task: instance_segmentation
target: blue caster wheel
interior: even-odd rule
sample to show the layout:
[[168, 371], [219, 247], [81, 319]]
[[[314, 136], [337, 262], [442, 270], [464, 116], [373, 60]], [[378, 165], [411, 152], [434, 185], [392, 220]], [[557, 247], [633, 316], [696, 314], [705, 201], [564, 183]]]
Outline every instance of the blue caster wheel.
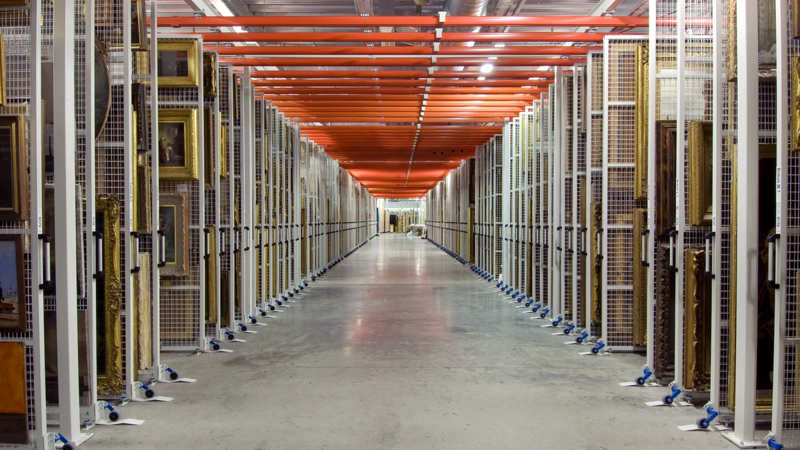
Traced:
[[[270, 310], [273, 311], [275, 310], [275, 306], [273, 305], [269, 305]], [[264, 315], [266, 315], [265, 313]]]
[[147, 389], [145, 392], [145, 397], [149, 399], [153, 398], [155, 396], [155, 392], [151, 389]]
[[169, 376], [170, 380], [175, 381], [179, 378], [179, 374], [176, 372], [174, 371], [169, 374]]
[[277, 300], [276, 303], [280, 306], [284, 305], [283, 304], [280, 300]]
[[703, 429], [709, 429], [707, 428], [711, 425], [710, 424], [705, 418], [700, 418], [702, 419], [698, 419], [697, 424], [698, 428]]
[[247, 326], [243, 324], [240, 327], [241, 331], [246, 332], [247, 330]]
[[591, 350], [593, 354], [595, 354], [599, 353], [600, 348], [599, 350], [597, 347], [593, 347]]
[[120, 418], [120, 416], [118, 412], [116, 411], [110, 412], [108, 417], [110, 422], [117, 422]]
[[569, 335], [571, 331], [570, 328], [565, 328], [563, 331], [565, 335]]
[[266, 317], [267, 315], [266, 311], [263, 311], [263, 309], [260, 313], [262, 317]]
[[216, 343], [212, 345], [212, 347], [214, 351], [219, 351], [220, 349], [220, 345]]
[[582, 343], [584, 339], [580, 336], [576, 338], [576, 342], [579, 344], [583, 344]]
[[294, 293], [293, 292], [289, 292], [288, 295], [293, 298], [294, 297]]
[[669, 405], [673, 404], [673, 400], [674, 401], [671, 395], [665, 395], [662, 400], [665, 404]]
[[257, 322], [258, 321], [254, 318], [251, 318], [250, 321], [251, 324], [256, 324]]
[[233, 333], [230, 333], [226, 335], [228, 340], [232, 340], [231, 341], [235, 339], [235, 337]]
[[644, 377], [639, 377], [635, 380], [637, 384], [637, 385], [642, 386], [645, 384], [645, 380]]

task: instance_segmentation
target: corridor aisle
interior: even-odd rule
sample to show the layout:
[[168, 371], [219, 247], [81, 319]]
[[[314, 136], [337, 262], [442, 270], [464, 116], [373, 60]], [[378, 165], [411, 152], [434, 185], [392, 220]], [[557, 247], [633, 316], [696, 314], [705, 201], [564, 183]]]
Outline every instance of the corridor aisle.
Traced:
[[255, 449], [682, 449], [687, 448], [726, 449], [731, 447], [716, 433], [683, 433], [675, 427], [693, 422], [704, 414], [697, 408], [647, 408], [643, 402], [661, 398], [668, 388], [621, 388], [617, 383], [635, 379], [645, 359], [641, 356], [618, 354], [602, 357], [577, 356], [578, 349], [563, 345], [567, 338], [555, 336], [505, 301], [467, 268], [425, 240], [399, 235], [381, 235], [347, 258], [292, 305], [253, 334], [243, 335], [247, 343], [223, 345], [236, 351], [229, 354], [164, 354], [165, 363], [179, 370], [182, 375], [200, 380], [194, 384], [158, 384], [156, 393], [176, 398], [170, 403], [135, 404], [121, 408], [123, 416], [147, 420], [141, 427], [95, 427], [86, 448]]

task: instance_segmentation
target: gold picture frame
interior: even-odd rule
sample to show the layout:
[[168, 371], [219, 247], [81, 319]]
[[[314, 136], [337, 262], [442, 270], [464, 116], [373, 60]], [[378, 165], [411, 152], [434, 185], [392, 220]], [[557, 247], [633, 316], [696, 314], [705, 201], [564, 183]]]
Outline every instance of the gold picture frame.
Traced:
[[148, 86], [144, 83], [132, 83], [133, 110], [134, 130], [135, 147], [138, 152], [147, 152], [149, 149], [149, 131], [150, 121], [147, 112], [147, 92]]
[[653, 220], [655, 225], [654, 236], [659, 239], [667, 236], [670, 230], [675, 226], [676, 180], [677, 122], [673, 120], [658, 120], [656, 124], [656, 136], [655, 165], [658, 169], [654, 175], [655, 181], [655, 203], [658, 207], [658, 211], [654, 212]]
[[189, 258], [189, 212], [187, 195], [182, 193], [160, 194], [159, 216], [160, 230], [164, 233], [165, 239], [164, 257], [166, 265], [161, 268], [161, 274], [167, 276], [188, 276]]
[[791, 34], [794, 39], [800, 39], [800, 0], [791, 0], [792, 22], [792, 27]]
[[212, 226], [207, 227], [208, 254], [205, 263], [205, 314], [206, 324], [212, 325], [218, 323], [217, 296], [217, 277], [216, 277], [218, 261], [217, 248], [216, 241], [217, 237], [216, 228]]
[[7, 103], [7, 88], [5, 56], [6, 56], [4, 39], [2, 35], [0, 35], [0, 106], [5, 106]]
[[[591, 319], [593, 323], [598, 324], [602, 323], [602, 264], [600, 259], [595, 256], [599, 254], [599, 244], [598, 235], [596, 232], [591, 235], [591, 252], [589, 257], [593, 258], [592, 273], [591, 299], [592, 303]], [[592, 229], [596, 231], [602, 228], [602, 206], [601, 202], [592, 202], [590, 206], [590, 218], [592, 221]]]
[[684, 328], [684, 353], [685, 357], [684, 372], [684, 387], [695, 392], [707, 392], [710, 387], [711, 353], [711, 287], [710, 280], [705, 277], [705, 250], [693, 249], [686, 249], [684, 253], [685, 269], [685, 288], [684, 309], [685, 313]]
[[[760, 79], [774, 81], [777, 71], [775, 55], [776, 29], [776, 19], [775, 2], [771, 0], [758, 0], [758, 40], [759, 62], [758, 73]], [[727, 12], [727, 26], [726, 59], [727, 79], [732, 82], [737, 80], [738, 63], [737, 20], [737, 0], [727, 0], [726, 4]]]
[[638, 346], [645, 346], [647, 342], [647, 295], [646, 269], [643, 264], [642, 232], [647, 228], [647, 209], [641, 208], [633, 209], [633, 325], [633, 345]]
[[158, 44], [157, 65], [158, 81], [159, 87], [199, 87], [200, 51], [198, 40], [189, 38], [160, 38]]
[[104, 319], [102, 323], [98, 323], [97, 336], [97, 389], [99, 395], [116, 397], [123, 393], [121, 324], [122, 296], [120, 253], [120, 201], [115, 195], [101, 194], [96, 197], [96, 221], [103, 234], [103, 269], [101, 281], [97, 285], [97, 309]]
[[224, 124], [220, 124], [220, 152], [219, 156], [220, 160], [220, 179], [227, 179], [228, 177], [228, 126]]
[[[130, 41], [132, 50], [148, 50], [147, 31], [147, 16], [145, 10], [145, 0], [123, 0], [131, 3], [131, 37]], [[117, 50], [123, 49], [122, 42], [123, 42], [121, 13], [114, 19], [118, 22], [114, 24], [114, 29], [118, 30], [114, 37], [115, 45], [109, 47], [110, 49]], [[112, 4], [111, 8], [116, 7], [116, 0]], [[98, 10], [105, 12], [102, 6]], [[109, 12], [113, 16], [116, 14]]]
[[159, 110], [158, 144], [159, 170], [159, 178], [164, 180], [193, 181], [199, 179], [198, 148], [198, 112], [196, 108], [189, 109], [167, 109]]
[[133, 312], [134, 338], [133, 346], [134, 358], [134, 374], [138, 374], [140, 370], [146, 370], [153, 367], [152, 339], [151, 280], [151, 253], [139, 252], [138, 272], [134, 274], [133, 290], [134, 302], [135, 307]]
[[152, 209], [151, 186], [151, 175], [152, 171], [150, 166], [147, 162], [146, 156], [142, 155], [137, 158], [136, 173], [134, 177], [135, 182], [134, 191], [135, 214], [137, 231], [147, 234], [152, 232]]
[[636, 45], [635, 58], [635, 91], [634, 122], [635, 144], [634, 189], [634, 198], [638, 200], [646, 200], [648, 193], [648, 115], [649, 83], [649, 62], [648, 43]]
[[688, 121], [688, 173], [687, 180], [688, 188], [687, 217], [690, 225], [698, 226], [711, 225], [713, 189], [712, 179], [713, 173], [713, 123], [709, 121]]
[[205, 51], [207, 52], [203, 52], [203, 84], [204, 100], [210, 100], [217, 97], [217, 53], [215, 52]]
[[[800, 57], [793, 57], [791, 60], [791, 90], [792, 94], [791, 99], [791, 146], [790, 150], [796, 150], [800, 149]], [[796, 0], [794, 4], [800, 4], [800, 0]], [[795, 17], [795, 21], [800, 21], [800, 18]]]
[[25, 118], [21, 116], [1, 116], [0, 121], [0, 221], [23, 221], [29, 219], [29, 186], [25, 124]]
[[204, 140], [203, 144], [204, 150], [204, 182], [207, 187], [213, 187], [215, 183], [214, 177], [215, 171], [215, 156], [220, 155], [215, 151], [218, 143], [214, 138], [219, 138], [215, 130], [219, 129], [216, 126], [217, 122], [213, 120], [214, 116], [212, 108], [206, 107], [204, 110]]

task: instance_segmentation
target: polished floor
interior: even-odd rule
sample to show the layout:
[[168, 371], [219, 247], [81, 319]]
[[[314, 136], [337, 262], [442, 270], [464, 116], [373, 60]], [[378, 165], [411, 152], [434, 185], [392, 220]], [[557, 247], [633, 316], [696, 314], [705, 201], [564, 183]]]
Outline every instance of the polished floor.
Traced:
[[468, 269], [425, 240], [400, 235], [381, 235], [345, 260], [288, 309], [239, 344], [224, 344], [235, 352], [198, 355], [164, 354], [164, 361], [185, 376], [199, 379], [195, 384], [157, 384], [157, 394], [174, 397], [171, 403], [132, 404], [120, 409], [124, 416], [146, 420], [142, 426], [95, 427], [86, 448], [255, 449], [638, 449], [732, 448], [717, 432], [680, 432], [676, 426], [693, 423], [704, 414], [696, 407], [647, 408], [643, 402], [661, 398], [667, 388], [623, 388], [617, 383], [634, 379], [645, 360], [639, 355], [619, 354], [604, 357], [578, 356], [578, 350], [507, 303]]

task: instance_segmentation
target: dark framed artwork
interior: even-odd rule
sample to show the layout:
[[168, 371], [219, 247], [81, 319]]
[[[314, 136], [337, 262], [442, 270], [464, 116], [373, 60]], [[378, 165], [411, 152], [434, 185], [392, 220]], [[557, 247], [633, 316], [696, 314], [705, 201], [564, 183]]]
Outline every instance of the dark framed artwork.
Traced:
[[713, 160], [712, 154], [713, 148], [713, 125], [711, 121], [688, 121], [688, 172], [687, 176], [688, 190], [687, 216], [689, 225], [711, 225], [713, 191], [712, 190]]
[[27, 328], [25, 293], [25, 282], [23, 268], [23, 240], [21, 235], [0, 235], [0, 332], [25, 332]]
[[134, 129], [136, 134], [135, 139], [136, 143], [135, 147], [138, 152], [147, 152], [149, 149], [149, 133], [150, 121], [147, 112], [147, 85], [143, 83], [132, 83], [132, 90], [134, 122]]
[[101, 194], [96, 198], [96, 227], [103, 232], [103, 248], [102, 275], [97, 284], [96, 301], [97, 314], [96, 318], [97, 380], [97, 393], [106, 396], [119, 396], [123, 391], [121, 327], [122, 291], [120, 253], [120, 203], [117, 195]]
[[29, 219], [29, 186], [26, 139], [25, 134], [25, 119], [21, 116], [2, 116], [0, 120], [0, 220], [11, 221], [20, 221]]
[[203, 144], [204, 150], [204, 181], [206, 186], [214, 186], [215, 154], [218, 153], [214, 151], [217, 147], [215, 139], [219, 137], [215, 131], [217, 122], [214, 121], [213, 109], [207, 106], [204, 110], [204, 140]]
[[166, 265], [160, 269], [163, 275], [176, 276], [186, 276], [188, 272], [188, 239], [189, 235], [188, 224], [188, 200], [186, 195], [181, 193], [160, 194], [159, 219], [160, 230], [164, 235], [164, 258]]
[[0, 342], [0, 359], [3, 363], [3, 368], [0, 372], [0, 388], [3, 394], [0, 398], [0, 442], [7, 444], [27, 444], [29, 440], [27, 417], [27, 384], [25, 347], [23, 342]]
[[199, 176], [197, 127], [198, 123], [197, 109], [164, 109], [159, 111], [158, 143], [159, 173], [160, 179], [185, 181], [198, 180]]
[[677, 142], [677, 122], [672, 120], [661, 120], [656, 122], [656, 134], [655, 165], [658, 169], [655, 175], [655, 203], [658, 207], [654, 214], [655, 232], [656, 237], [666, 236], [675, 225], [676, 160]]
[[[116, 6], [116, 3], [122, 1], [129, 2], [131, 9], [131, 50], [148, 50], [147, 31], [147, 18], [145, 8], [145, 0], [115, 0], [110, 3], [112, 3], [112, 7]], [[122, 25], [122, 13], [114, 14], [114, 22], [113, 29], [116, 33], [115, 38], [115, 44], [109, 47], [110, 49], [119, 50], [123, 48]], [[102, 5], [98, 4], [97, 11], [103, 11]]]
[[[777, 64], [776, 45], [776, 13], [775, 2], [771, 0], [758, 0], [758, 6], [758, 72], [761, 79], [775, 80]], [[738, 68], [737, 37], [737, 0], [726, 0], [727, 14], [727, 39], [726, 64], [728, 81], [736, 81]], [[791, 9], [794, 11], [794, 4]]]
[[217, 97], [217, 52], [203, 52], [203, 73], [204, 95], [205, 100], [213, 99]]
[[175, 38], [158, 39], [157, 71], [159, 87], [199, 87], [199, 60], [200, 54], [198, 41], [194, 39]]

